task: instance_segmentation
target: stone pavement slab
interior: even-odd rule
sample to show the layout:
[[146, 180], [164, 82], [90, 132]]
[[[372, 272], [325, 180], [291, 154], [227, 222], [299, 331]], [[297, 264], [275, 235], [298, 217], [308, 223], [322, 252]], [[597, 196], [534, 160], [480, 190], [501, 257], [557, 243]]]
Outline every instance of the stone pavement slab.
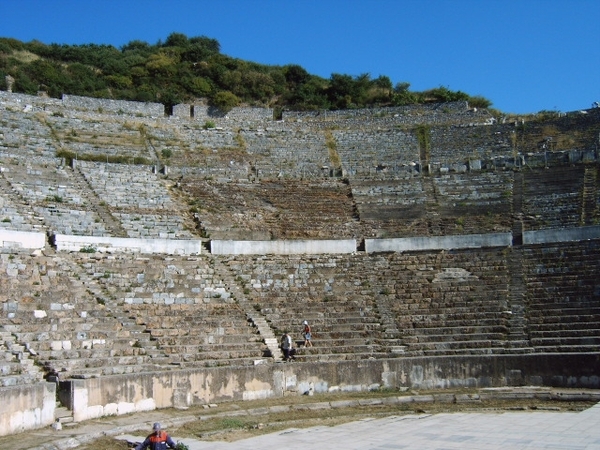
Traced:
[[[374, 449], [389, 450], [400, 449], [439, 450], [470, 449], [502, 450], [509, 449], [556, 449], [583, 450], [600, 449], [600, 403], [583, 412], [525, 411], [503, 412], [453, 413], [395, 416], [379, 419], [366, 419], [333, 427], [315, 427], [304, 429], [291, 429], [229, 443], [223, 442], [206, 442], [190, 439], [181, 439], [191, 450], [244, 450], [319, 449]], [[141, 440], [144, 436], [122, 435], [120, 439]]]

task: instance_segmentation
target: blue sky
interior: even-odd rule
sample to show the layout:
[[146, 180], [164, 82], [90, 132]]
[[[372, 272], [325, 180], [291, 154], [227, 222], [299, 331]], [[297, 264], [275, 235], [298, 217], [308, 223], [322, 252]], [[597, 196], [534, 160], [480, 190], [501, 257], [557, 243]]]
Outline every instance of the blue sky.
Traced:
[[384, 74], [394, 82], [409, 82], [412, 90], [423, 90], [442, 86], [491, 99], [494, 107], [505, 112], [528, 113], [543, 110], [569, 111], [587, 108], [595, 101], [600, 101], [600, 0], [201, 0], [0, 0], [0, 36], [15, 38], [22, 41], [38, 40], [45, 43], [76, 44], [109, 44], [119, 47], [135, 39], [154, 44], [174, 32], [217, 39], [221, 45], [221, 52], [233, 57], [271, 65], [299, 64], [309, 72], [327, 78], [333, 73], [356, 75], [368, 73], [374, 78]]

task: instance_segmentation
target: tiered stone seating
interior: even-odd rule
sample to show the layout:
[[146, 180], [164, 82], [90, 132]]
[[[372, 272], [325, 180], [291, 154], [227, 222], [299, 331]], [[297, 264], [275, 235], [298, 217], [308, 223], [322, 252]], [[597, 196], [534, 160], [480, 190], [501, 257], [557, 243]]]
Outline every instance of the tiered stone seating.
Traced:
[[189, 238], [194, 235], [184, 228], [184, 219], [181, 206], [172, 199], [167, 188], [156, 174], [147, 166], [80, 162], [78, 166], [97, 196], [106, 203], [127, 233], [128, 237], [177, 238]]
[[243, 312], [235, 303], [213, 299], [210, 304], [191, 304], [155, 305], [131, 303], [124, 310], [136, 318], [137, 324], [144, 325], [171, 364], [177, 364], [184, 367], [234, 365], [254, 365], [256, 361], [264, 358], [266, 349], [260, 337], [248, 321]]
[[498, 157], [510, 157], [513, 152], [512, 139], [515, 127], [511, 125], [503, 125], [485, 126], [481, 125], [472, 127], [458, 126], [433, 126], [430, 130], [430, 162], [435, 165], [442, 165], [446, 166], [455, 162], [463, 162], [471, 160], [491, 159]]
[[539, 352], [574, 352], [597, 351], [600, 345], [600, 304], [598, 288], [598, 275], [600, 271], [600, 241], [587, 241], [575, 243], [553, 244], [523, 248], [525, 276], [528, 288], [527, 297], [527, 314], [529, 335], [532, 346]]
[[137, 348], [135, 339], [103, 304], [103, 300], [95, 297], [89, 291], [91, 280], [82, 281], [78, 268], [68, 256], [32, 256], [23, 252], [2, 253], [0, 270], [7, 275], [0, 280], [1, 291], [0, 300], [4, 303], [7, 316], [3, 323], [5, 331], [10, 332], [16, 339], [15, 343], [33, 351], [38, 364], [47, 370], [61, 373], [65, 376], [94, 375], [139, 370], [144, 360], [142, 351]]
[[10, 184], [5, 178], [5, 174], [10, 168], [5, 166], [0, 166], [0, 228], [19, 231], [38, 231], [44, 229], [43, 222], [37, 219], [33, 211], [15, 192]]
[[536, 171], [528, 172], [524, 175], [523, 198], [523, 205], [524, 225], [526, 230], [534, 230], [550, 228], [563, 228], [580, 226], [582, 221], [581, 201], [583, 189], [585, 168], [581, 166], [567, 167], [551, 168], [544, 171]]
[[27, 161], [37, 158], [52, 158], [55, 156], [56, 146], [52, 136], [50, 128], [45, 124], [48, 115], [41, 112], [35, 112], [25, 104], [13, 104], [0, 107], [0, 157], [14, 160]]
[[213, 271], [208, 260], [203, 258], [165, 257], [156, 256], [147, 258], [130, 255], [118, 255], [104, 257], [78, 258], [89, 276], [93, 276], [111, 301], [111, 308], [118, 316], [119, 321], [136, 330], [142, 328], [147, 339], [137, 341], [137, 346], [145, 348], [152, 361], [158, 364], [176, 364], [187, 367], [198, 365], [249, 365], [264, 357], [265, 348], [261, 338], [224, 286], [213, 280]]
[[386, 342], [377, 308], [371, 291], [360, 289], [360, 280], [354, 276], [366, 267], [361, 264], [361, 257], [339, 256], [244, 257], [238, 256], [230, 258], [228, 265], [236, 272], [242, 274], [247, 296], [252, 305], [263, 314], [279, 338], [286, 330], [298, 344], [302, 343], [302, 321], [307, 320], [312, 328], [314, 336], [312, 348], [299, 348], [298, 359], [303, 361], [318, 360], [343, 360], [394, 356], [390, 347], [397, 342]]
[[418, 144], [413, 134], [399, 130], [369, 130], [341, 130], [334, 133], [337, 150], [341, 158], [345, 172], [352, 178], [364, 178], [387, 179], [406, 176], [414, 172], [414, 166], [420, 162]]
[[459, 234], [471, 234], [510, 231], [512, 224], [512, 218], [510, 214], [512, 207], [512, 200], [511, 196], [513, 181], [512, 172], [472, 172], [463, 174], [450, 174], [432, 178], [435, 191], [434, 196], [437, 203], [437, 209], [441, 222], [440, 229], [442, 235]]
[[503, 352], [507, 333], [507, 323], [508, 275], [505, 256], [502, 250], [490, 250], [414, 253], [410, 254], [393, 254], [379, 260], [376, 271], [369, 277], [368, 282], [375, 291], [383, 294], [383, 299], [393, 316], [406, 348], [406, 353], [413, 355], [471, 354]]
[[146, 123], [139, 118], [134, 120], [113, 115], [89, 114], [73, 111], [67, 111], [58, 115], [49, 115], [46, 120], [51, 127], [55, 137], [60, 141], [62, 147], [78, 155], [95, 156], [101, 157], [110, 156], [127, 157], [131, 158], [140, 157], [147, 159], [156, 159], [148, 151], [144, 135]]
[[422, 215], [427, 198], [422, 183], [422, 178], [418, 175], [398, 180], [353, 179], [351, 183], [352, 194], [362, 220], [376, 220], [383, 222], [390, 220], [407, 221], [418, 218]]
[[356, 236], [361, 225], [357, 222], [350, 191], [347, 185], [336, 180], [319, 182], [301, 181], [265, 181], [256, 183], [228, 182], [195, 179], [187, 176], [181, 183], [182, 188], [199, 207], [198, 217], [207, 233], [212, 239], [300, 239], [304, 238], [317, 239], [338, 239]]
[[114, 207], [121, 208], [133, 208], [157, 210], [169, 210], [173, 208], [173, 202], [166, 188], [148, 166], [143, 166], [119, 164], [110, 164], [86, 162], [78, 162], [82, 172], [92, 187], [105, 202]]
[[[0, 108], [0, 227], [86, 235], [115, 234], [106, 217], [110, 211], [128, 237], [190, 238], [190, 208], [208, 236], [214, 239], [331, 239], [465, 234], [561, 228], [596, 224], [598, 215], [598, 168], [591, 164], [547, 169], [519, 165], [519, 199], [513, 198], [514, 172], [494, 171], [493, 158], [513, 158], [516, 148], [537, 150], [532, 139], [513, 142], [515, 126], [483, 126], [484, 115], [464, 106], [447, 111], [431, 105], [404, 111], [354, 111], [299, 114], [287, 122], [247, 125], [219, 120], [220, 128], [203, 130], [202, 124], [176, 119], [152, 119], [78, 110], [1, 103]], [[597, 274], [600, 265], [598, 241], [522, 248], [524, 274], [517, 282], [508, 272], [521, 267], [521, 260], [508, 264], [511, 249], [494, 249], [371, 255], [227, 257], [206, 256], [191, 258], [156, 256], [64, 254], [59, 256], [6, 250], [0, 254], [0, 301], [4, 306], [0, 372], [0, 384], [28, 383], [42, 376], [27, 369], [33, 356], [42, 367], [75, 377], [148, 371], [158, 368], [252, 364], [267, 357], [262, 338], [249, 320], [248, 306], [267, 319], [277, 336], [287, 329], [299, 343], [303, 319], [313, 326], [315, 347], [299, 350], [299, 361], [497, 353], [515, 351], [508, 343], [511, 331], [540, 352], [597, 352], [600, 326]], [[82, 155], [140, 157], [170, 165], [164, 177], [148, 166], [77, 161], [74, 173], [54, 154], [60, 148]], [[214, 271], [220, 262], [227, 262], [248, 299], [239, 302]], [[417, 124], [428, 124], [431, 171], [421, 171]], [[575, 141], [588, 151], [597, 136], [597, 123], [588, 122]], [[547, 151], [533, 157], [564, 165], [570, 154]], [[104, 202], [106, 211], [101, 215], [87, 193]], [[331, 176], [339, 161], [344, 169], [344, 181]], [[511, 329], [512, 305], [524, 305]], [[170, 190], [168, 176], [176, 180], [178, 191]], [[480, 169], [469, 161], [488, 160]], [[534, 139], [543, 136], [541, 124]]]
[[162, 154], [164, 149], [170, 156], [165, 160], [174, 171], [178, 171], [182, 175], [192, 174], [223, 179], [247, 179], [252, 175], [250, 154], [249, 156], [245, 150], [243, 141], [240, 132], [227, 128], [216, 128], [204, 129], [202, 124], [190, 122], [181, 122], [174, 126], [170, 123], [159, 129], [151, 130], [151, 134], [157, 138], [152, 141], [158, 153]]
[[16, 338], [9, 332], [0, 327], [0, 387], [12, 386], [22, 384], [36, 383], [42, 379], [42, 374], [38, 366], [36, 366], [33, 357], [34, 353], [24, 346], [16, 343]]
[[23, 201], [30, 205], [35, 216], [41, 219], [46, 227], [52, 231], [57, 233], [83, 235], [105, 235], [106, 231], [104, 225], [97, 214], [90, 208], [85, 196], [85, 187], [78, 183], [71, 170], [62, 166], [57, 158], [47, 158], [45, 163], [30, 163], [6, 166], [3, 175], [10, 185], [13, 194]]
[[185, 227], [183, 218], [179, 216], [172, 216], [168, 214], [148, 214], [126, 213], [112, 213], [118, 219], [123, 227], [126, 231], [128, 237], [135, 238], [150, 238], [173, 239], [188, 239], [193, 237], [192, 233], [188, 230], [183, 227]]
[[310, 111], [304, 112], [284, 111], [283, 118], [286, 123], [308, 123], [313, 127], [319, 127], [332, 129], [343, 128], [363, 128], [367, 122], [371, 128], [401, 127], [406, 128], [421, 124], [451, 125], [469, 125], [490, 123], [491, 115], [486, 109], [471, 109], [467, 103], [463, 101], [438, 104], [426, 104], [392, 107], [372, 108], [334, 111]]
[[395, 180], [355, 179], [351, 181], [352, 194], [362, 221], [373, 223], [372, 227], [378, 237], [400, 237], [426, 235], [472, 234], [510, 231], [512, 223], [511, 210], [512, 174], [503, 172], [474, 172], [461, 174], [450, 174], [437, 176], [417, 175]]
[[329, 177], [329, 167], [333, 169], [331, 159], [326, 145], [324, 133], [316, 133], [309, 130], [273, 128], [270, 127], [264, 130], [252, 131], [245, 131], [240, 133], [246, 147], [246, 151], [252, 162], [254, 173], [260, 178], [265, 177], [269, 178], [295, 176], [299, 175], [303, 178], [321, 178], [324, 174]]

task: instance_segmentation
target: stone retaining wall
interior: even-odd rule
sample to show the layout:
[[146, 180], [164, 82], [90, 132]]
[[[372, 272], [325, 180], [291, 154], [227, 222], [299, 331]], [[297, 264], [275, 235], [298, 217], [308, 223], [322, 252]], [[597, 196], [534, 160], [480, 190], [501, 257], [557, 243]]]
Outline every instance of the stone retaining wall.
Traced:
[[0, 404], [3, 406], [0, 409], [0, 436], [10, 435], [20, 433], [25, 431], [38, 429], [52, 424], [55, 420], [56, 399], [55, 394], [56, 384], [43, 382], [34, 384], [0, 388]]
[[93, 252], [128, 252], [148, 254], [158, 253], [162, 254], [195, 255], [201, 253], [201, 240], [151, 239], [119, 238], [112, 237], [90, 236], [80, 236], [56, 234], [54, 237], [54, 244], [58, 251], [64, 251], [79, 252], [88, 249]]
[[70, 380], [68, 389], [75, 420], [80, 421], [111, 415], [118, 415], [169, 407], [181, 408], [218, 402], [262, 399], [305, 394], [344, 391], [367, 391], [380, 388], [394, 389], [405, 388], [415, 389], [505, 387], [510, 386], [544, 386], [600, 389], [600, 366], [596, 355], [530, 355], [462, 356], [430, 358], [407, 358], [387, 360], [351, 362], [326, 362], [285, 365], [260, 365], [249, 367], [170, 371], [141, 374], [104, 377], [85, 380]]
[[225, 114], [217, 108], [202, 104], [178, 104], [173, 107], [173, 116], [181, 118], [190, 119], [201, 122], [205, 122], [209, 121], [221, 124], [223, 122], [228, 123], [252, 123], [273, 121], [273, 109], [269, 108], [251, 107], [238, 107], [234, 108]]
[[8, 248], [13, 247], [28, 249], [43, 249], [46, 245], [46, 237], [45, 233], [35, 232], [18, 231], [5, 229], [0, 229], [0, 247]]
[[[103, 236], [85, 236], [54, 234], [53, 243], [58, 251], [73, 251], [78, 252], [87, 249], [100, 252], [129, 252], [147, 254], [157, 253], [190, 255], [201, 254], [201, 240], [153, 239], [119, 238]], [[256, 254], [261, 255], [276, 254], [280, 255], [303, 254], [349, 254], [357, 251], [357, 240], [297, 240], [293, 241], [277, 240], [271, 241], [211, 240], [211, 253], [217, 255], [245, 255]], [[420, 251], [512, 246], [512, 233], [483, 234], [385, 239], [365, 239], [366, 253]], [[600, 226], [590, 226], [577, 228], [557, 230], [543, 230], [523, 232], [524, 245], [587, 240], [600, 238]], [[13, 247], [35, 249], [43, 249], [46, 245], [46, 237], [44, 233], [19, 231], [0, 229], [0, 247]]]
[[143, 116], [158, 117], [164, 116], [164, 105], [160, 103], [140, 102], [120, 100], [115, 100], [68, 95], [64, 94], [62, 98], [63, 102], [66, 107], [92, 111]]
[[397, 252], [443, 250], [470, 248], [497, 247], [508, 247], [512, 245], [512, 233], [496, 233], [494, 234], [486, 234], [455, 236], [425, 237], [421, 237], [390, 239], [365, 239], [365, 247], [367, 253], [392, 251]]
[[232, 254], [243, 255], [257, 254], [261, 255], [274, 254], [282, 255], [299, 254], [324, 254], [328, 253], [337, 254], [352, 253], [356, 251], [357, 245], [355, 240], [319, 240], [271, 241], [244, 241], [222, 240], [211, 240], [211, 254], [222, 255]]
[[574, 242], [600, 238], [600, 226], [589, 226], [585, 227], [565, 229], [552, 229], [529, 231], [523, 231], [523, 244], [528, 245], [543, 244], [561, 242]]

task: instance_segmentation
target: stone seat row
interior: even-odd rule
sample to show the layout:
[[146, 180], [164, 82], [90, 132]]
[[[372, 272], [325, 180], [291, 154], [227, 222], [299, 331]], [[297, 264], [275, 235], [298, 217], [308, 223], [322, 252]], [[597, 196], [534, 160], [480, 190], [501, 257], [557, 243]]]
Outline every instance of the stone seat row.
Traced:
[[39, 216], [43, 218], [46, 225], [53, 233], [72, 235], [97, 236], [105, 236], [109, 234], [104, 224], [96, 214], [92, 211], [76, 209], [70, 209], [53, 205], [45, 207], [34, 207], [33, 209]]
[[575, 347], [580, 345], [595, 346], [596, 350], [600, 345], [600, 336], [598, 333], [600, 329], [596, 329], [595, 333], [581, 336], [559, 336], [547, 337], [533, 336], [529, 339], [535, 348], [542, 348], [552, 346], [573, 346]]
[[217, 367], [230, 366], [234, 367], [245, 366], [254, 366], [258, 364], [265, 363], [269, 360], [269, 357], [265, 355], [255, 356], [233, 358], [229, 357], [224, 359], [213, 358], [198, 360], [188, 360], [185, 358], [180, 358], [183, 360], [171, 364], [184, 369], [203, 367]]
[[296, 355], [295, 359], [300, 362], [338, 361], [349, 361], [366, 360], [382, 358], [389, 358], [390, 354], [386, 352], [381, 352], [371, 351], [364, 353], [353, 351], [346, 353], [338, 352], [340, 353], [312, 353], [310, 349], [303, 349], [300, 353]]
[[351, 339], [347, 341], [343, 339], [330, 339], [318, 337], [312, 341], [313, 346], [304, 348], [304, 340], [295, 340], [297, 354], [320, 354], [318, 355], [345, 353], [350, 353], [354, 352], [358, 354], [363, 354], [367, 353], [376, 354], [379, 356], [386, 355], [389, 357], [393, 353], [391, 345], [386, 346], [381, 344], [381, 340], [375, 339], [367, 341], [363, 340]]
[[246, 329], [238, 330], [232, 328], [228, 330], [222, 328], [213, 330], [207, 328], [190, 329], [192, 328], [181, 331], [174, 329], [149, 329], [148, 333], [151, 337], [162, 345], [177, 345], [182, 343], [182, 338], [188, 345], [221, 345], [228, 346], [259, 342], [260, 340], [257, 334]]
[[433, 314], [428, 316], [420, 314], [415, 316], [409, 315], [402, 317], [397, 317], [396, 320], [400, 326], [417, 329], [442, 328], [451, 327], [455, 328], [466, 327], [492, 327], [504, 325], [507, 315], [503, 312], [460, 313], [445, 313]]
[[532, 335], [535, 333], [541, 336], [567, 336], [571, 334], [578, 335], [597, 331], [600, 327], [600, 320], [586, 321], [573, 321], [565, 330], [565, 324], [561, 321], [557, 321], [550, 323], [545, 322], [539, 323], [535, 323], [529, 320], [527, 326], [529, 331]]
[[579, 343], [563, 344], [562, 342], [558, 343], [553, 343], [548, 342], [544, 343], [540, 343], [532, 348], [535, 353], [598, 353], [598, 343], [591, 344]]
[[191, 346], [173, 346], [171, 347], [166, 347], [165, 350], [166, 355], [171, 357], [171, 360], [175, 363], [184, 359], [186, 362], [193, 361], [220, 360], [234, 360], [246, 358], [262, 358], [267, 347], [252, 347], [254, 348], [233, 347], [228, 349], [214, 350], [205, 350], [201, 351]]
[[422, 348], [407, 348], [405, 354], [407, 356], [443, 356], [466, 355], [494, 355], [505, 354], [522, 353], [519, 351], [515, 351], [512, 349], [508, 349], [501, 343], [497, 343], [497, 346], [492, 346], [491, 341], [484, 341], [476, 345], [468, 345], [461, 348], [450, 348], [447, 346], [430, 346], [424, 349]]
[[445, 334], [425, 334], [417, 333], [405, 335], [402, 342], [410, 346], [414, 344], [441, 344], [448, 343], [452, 345], [456, 343], [469, 342], [478, 342], [491, 341], [498, 342], [505, 341], [507, 336], [506, 332], [474, 332], [466, 333]]

